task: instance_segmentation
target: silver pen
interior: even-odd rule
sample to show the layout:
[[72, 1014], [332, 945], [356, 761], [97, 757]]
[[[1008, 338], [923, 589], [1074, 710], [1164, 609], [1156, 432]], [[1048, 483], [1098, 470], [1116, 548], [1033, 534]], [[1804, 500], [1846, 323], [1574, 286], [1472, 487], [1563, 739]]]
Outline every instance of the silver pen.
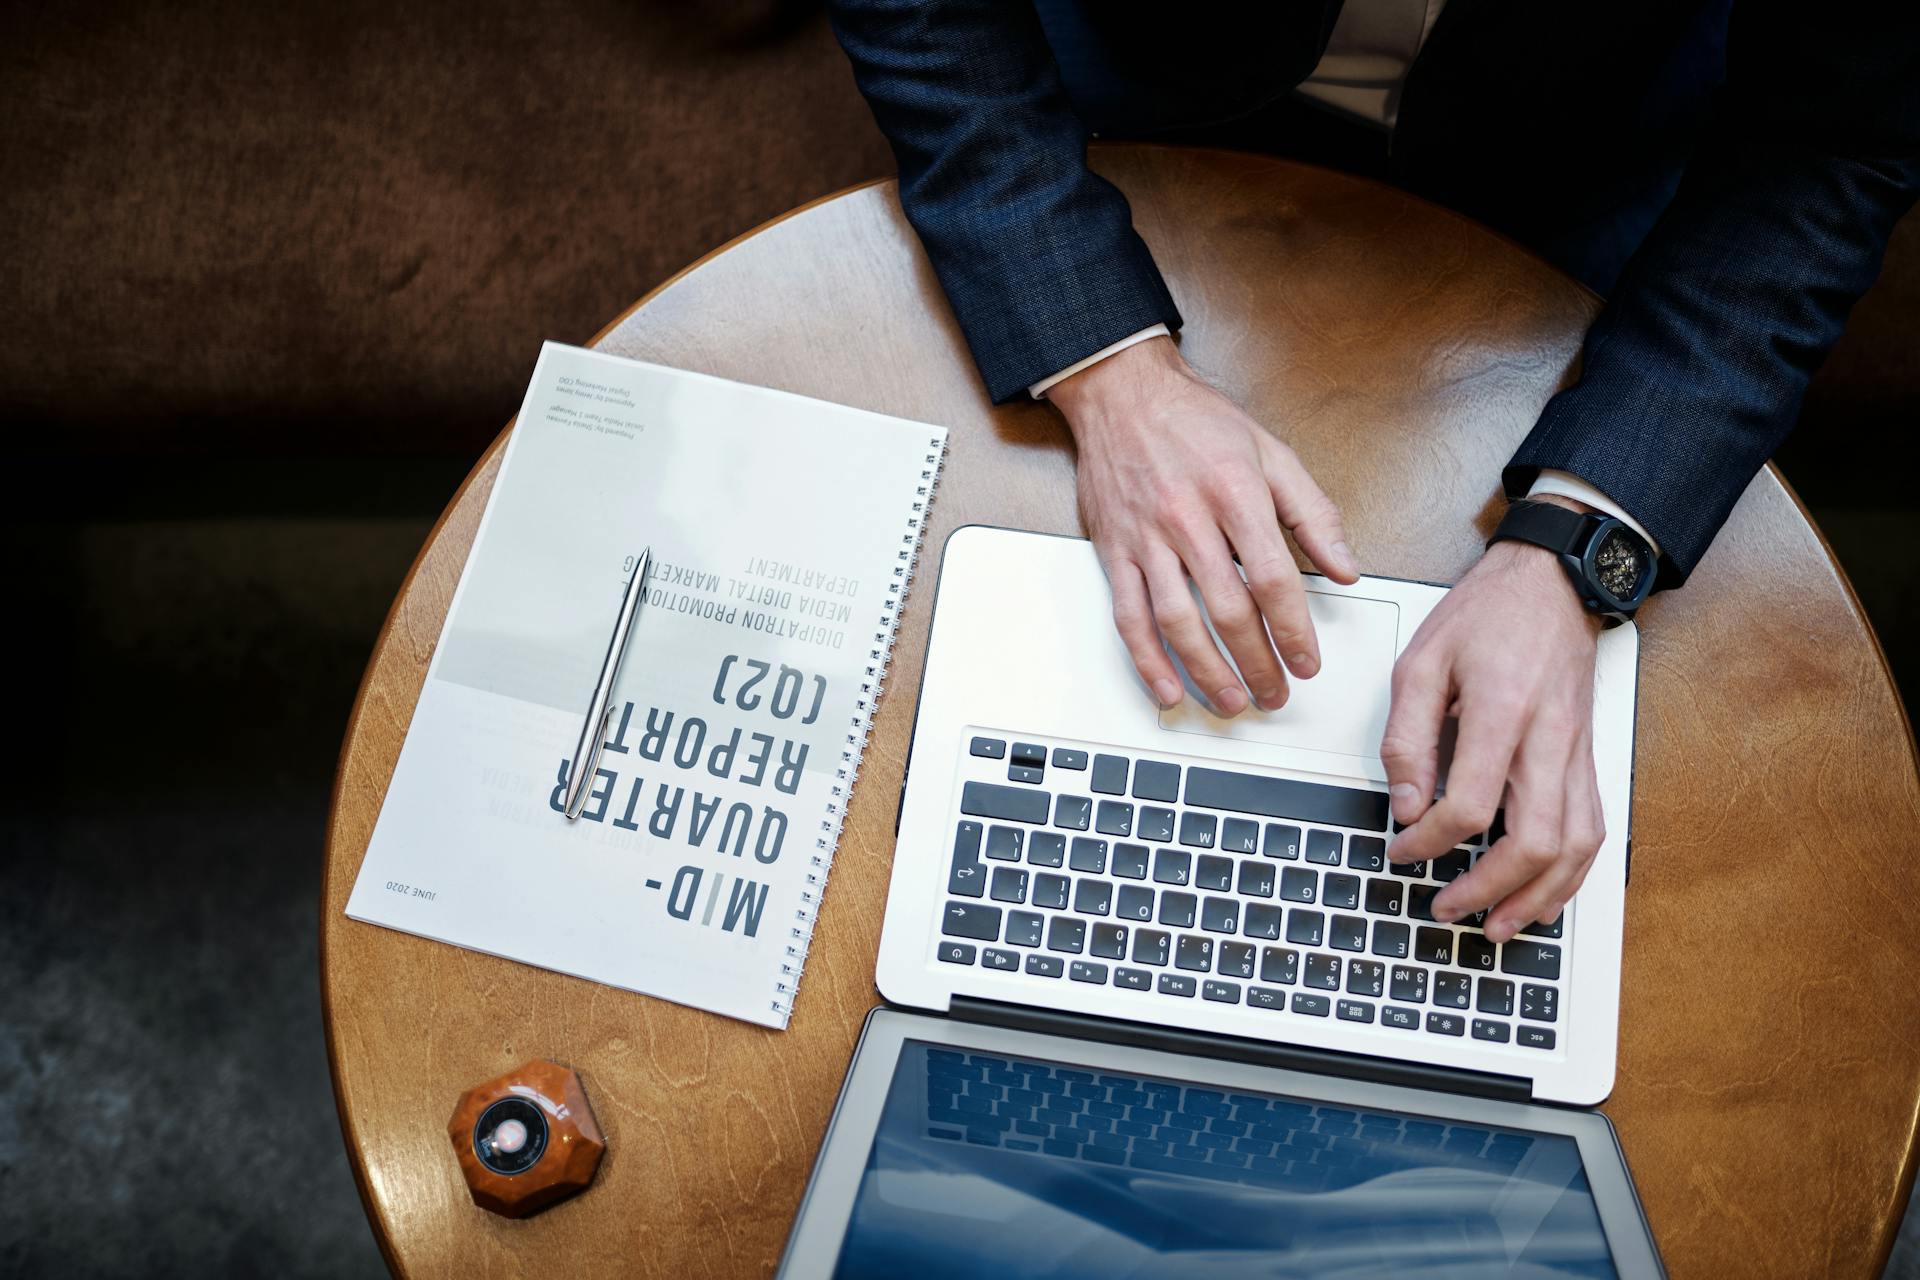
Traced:
[[631, 629], [644, 595], [644, 584], [650, 562], [650, 547], [641, 552], [624, 596], [574, 753], [564, 799], [565, 817], [570, 821], [577, 819], [584, 807], [604, 742], [606, 724], [611, 714], [610, 700]]

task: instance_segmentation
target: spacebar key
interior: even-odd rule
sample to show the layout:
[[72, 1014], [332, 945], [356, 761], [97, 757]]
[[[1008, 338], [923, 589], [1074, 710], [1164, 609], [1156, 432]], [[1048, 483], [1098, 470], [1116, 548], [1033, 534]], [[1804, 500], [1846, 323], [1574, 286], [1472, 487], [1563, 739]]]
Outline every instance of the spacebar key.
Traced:
[[1046, 824], [1050, 802], [1050, 793], [1027, 787], [1017, 787], [968, 781], [963, 788], [962, 812], [969, 815], [1035, 824]]
[[1184, 802], [1190, 806], [1373, 830], [1386, 830], [1388, 823], [1388, 798], [1384, 793], [1285, 779], [1264, 777], [1217, 769], [1194, 767], [1187, 770]]

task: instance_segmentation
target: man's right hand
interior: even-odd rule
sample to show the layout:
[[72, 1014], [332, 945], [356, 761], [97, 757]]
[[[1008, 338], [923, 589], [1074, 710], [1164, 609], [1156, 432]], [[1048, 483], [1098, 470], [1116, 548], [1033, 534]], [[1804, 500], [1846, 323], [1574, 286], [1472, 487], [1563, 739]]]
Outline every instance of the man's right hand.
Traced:
[[[1321, 664], [1302, 579], [1280, 530], [1284, 525], [1316, 568], [1338, 582], [1352, 583], [1359, 573], [1335, 504], [1323, 493], [1291, 450], [1195, 374], [1169, 338], [1155, 337], [1123, 350], [1050, 387], [1047, 395], [1064, 413], [1078, 444], [1078, 489], [1081, 511], [1111, 586], [1115, 624], [1143, 681], [1164, 708], [1180, 701], [1183, 690], [1161, 639], [1162, 635], [1217, 711], [1230, 717], [1245, 709], [1249, 690], [1256, 705], [1270, 711], [1286, 703], [1289, 677], [1310, 678]], [[1245, 688], [1215, 644], [1188, 587], [1196, 583], [1208, 615], [1245, 681]]]

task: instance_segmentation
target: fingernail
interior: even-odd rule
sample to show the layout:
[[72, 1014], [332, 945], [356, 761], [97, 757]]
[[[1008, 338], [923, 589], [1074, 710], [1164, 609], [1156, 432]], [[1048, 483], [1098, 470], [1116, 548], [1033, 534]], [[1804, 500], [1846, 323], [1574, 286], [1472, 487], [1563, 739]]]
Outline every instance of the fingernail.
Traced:
[[1256, 692], [1255, 699], [1256, 703], [1262, 710], [1271, 711], [1279, 709], [1285, 703], [1285, 694], [1283, 689], [1268, 689]]
[[1229, 686], [1219, 690], [1215, 697], [1215, 706], [1228, 716], [1238, 715], [1246, 707], [1246, 696], [1239, 686]]
[[1357, 559], [1350, 545], [1346, 541], [1335, 542], [1332, 548], [1332, 552], [1335, 559], [1348, 573], [1357, 575], [1359, 570]]
[[1169, 708], [1177, 704], [1182, 696], [1179, 684], [1171, 679], [1164, 678], [1154, 683], [1153, 690], [1162, 708]]
[[1292, 673], [1299, 678], [1311, 678], [1318, 671], [1318, 663], [1312, 655], [1303, 652], [1293, 655], [1289, 660], [1289, 666]]
[[1413, 821], [1415, 816], [1414, 811], [1418, 798], [1418, 789], [1412, 784], [1403, 782], [1389, 785], [1389, 794], [1394, 817], [1404, 824]]
[[1503, 943], [1509, 939], [1512, 933], [1511, 929], [1505, 922], [1495, 923], [1490, 922], [1484, 927], [1485, 935], [1489, 941], [1496, 943]]
[[1451, 907], [1443, 908], [1436, 902], [1430, 905], [1431, 912], [1437, 922], [1449, 924], [1453, 923], [1460, 917]]

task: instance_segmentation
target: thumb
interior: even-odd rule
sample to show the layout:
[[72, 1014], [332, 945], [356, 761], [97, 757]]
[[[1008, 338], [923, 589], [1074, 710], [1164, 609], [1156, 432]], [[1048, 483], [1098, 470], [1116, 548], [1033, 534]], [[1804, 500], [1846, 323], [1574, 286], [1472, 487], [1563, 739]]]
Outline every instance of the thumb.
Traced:
[[1265, 460], [1266, 477], [1280, 520], [1315, 567], [1337, 582], [1352, 584], [1360, 575], [1357, 559], [1349, 545], [1338, 507], [1316, 483], [1291, 449], [1275, 441]]

